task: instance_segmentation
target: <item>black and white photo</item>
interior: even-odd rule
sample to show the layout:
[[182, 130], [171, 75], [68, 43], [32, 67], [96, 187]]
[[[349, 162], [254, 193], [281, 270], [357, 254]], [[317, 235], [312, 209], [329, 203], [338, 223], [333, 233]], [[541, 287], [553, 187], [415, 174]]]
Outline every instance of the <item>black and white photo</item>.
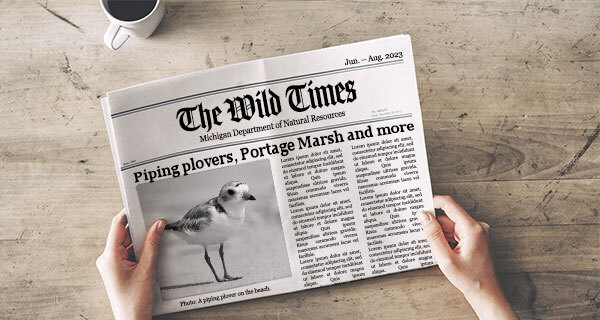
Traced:
[[163, 300], [169, 300], [265, 282], [291, 276], [289, 262], [269, 159], [231, 166], [139, 185], [137, 188], [146, 228], [158, 219], [164, 219], [168, 222], [164, 232], [157, 268], [157, 278]]

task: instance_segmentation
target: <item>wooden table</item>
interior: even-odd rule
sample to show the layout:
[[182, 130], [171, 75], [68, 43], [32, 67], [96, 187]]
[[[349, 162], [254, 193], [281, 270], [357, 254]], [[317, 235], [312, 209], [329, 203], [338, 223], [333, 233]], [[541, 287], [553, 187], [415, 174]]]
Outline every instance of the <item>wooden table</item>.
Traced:
[[[509, 301], [523, 319], [588, 318], [600, 317], [600, 226], [600, 3], [596, 1], [379, 1], [273, 1], [265, 2], [168, 0], [168, 13], [152, 39], [130, 39], [118, 52], [111, 52], [101, 42], [108, 23], [97, 1], [0, 1], [0, 319], [110, 319], [110, 306], [94, 262], [102, 251], [111, 218], [122, 206], [99, 99], [105, 92], [142, 82], [228, 64], [397, 34], [412, 35], [434, 193], [452, 195], [475, 217], [491, 224], [499, 274]], [[428, 269], [173, 315], [177, 319], [406, 319], [475, 318], [473, 311], [436, 267]]]

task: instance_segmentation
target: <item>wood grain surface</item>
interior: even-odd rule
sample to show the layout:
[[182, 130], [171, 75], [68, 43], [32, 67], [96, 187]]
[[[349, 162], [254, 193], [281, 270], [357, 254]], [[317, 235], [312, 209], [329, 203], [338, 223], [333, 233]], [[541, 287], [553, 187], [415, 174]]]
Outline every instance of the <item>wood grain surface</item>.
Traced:
[[[113, 316], [94, 261], [103, 248], [111, 217], [123, 207], [99, 101], [106, 92], [133, 84], [229, 64], [398, 34], [412, 35], [433, 188], [436, 193], [452, 195], [475, 217], [492, 225], [493, 245], [503, 287], [510, 302], [523, 319], [591, 319], [600, 317], [600, 6], [600, 1], [261, 1], [193, 1], [167, 0], [167, 16], [150, 39], [130, 39], [119, 51], [111, 52], [101, 42], [108, 23], [97, 1], [54, 0], [42, 1], [2, 0], [0, 4], [0, 319], [108, 319]], [[472, 319], [476, 316], [458, 291], [434, 268], [171, 315], [164, 319]]]

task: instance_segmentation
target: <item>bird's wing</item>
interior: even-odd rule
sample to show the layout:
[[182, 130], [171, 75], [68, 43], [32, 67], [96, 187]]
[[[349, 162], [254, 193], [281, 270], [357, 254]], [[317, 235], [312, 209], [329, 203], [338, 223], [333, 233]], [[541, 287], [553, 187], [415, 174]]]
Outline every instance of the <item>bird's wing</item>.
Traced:
[[211, 205], [210, 201], [203, 204], [198, 205], [190, 209], [177, 223], [180, 230], [186, 232], [197, 232], [202, 230], [212, 223], [213, 216], [217, 211], [215, 206]]

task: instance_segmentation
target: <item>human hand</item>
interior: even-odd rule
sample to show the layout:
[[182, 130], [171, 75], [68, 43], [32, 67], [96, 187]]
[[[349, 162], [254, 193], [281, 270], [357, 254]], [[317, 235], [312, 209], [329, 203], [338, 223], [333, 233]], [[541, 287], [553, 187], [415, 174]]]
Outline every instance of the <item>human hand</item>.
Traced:
[[124, 209], [113, 218], [105, 249], [96, 261], [96, 264], [104, 283], [114, 315], [116, 320], [125, 319], [151, 319], [154, 295], [154, 284], [156, 273], [156, 260], [163, 232], [166, 224], [165, 220], [158, 220], [148, 229], [139, 262], [136, 262], [126, 216]]
[[490, 226], [483, 222], [477, 222], [457, 203], [450, 196], [434, 196], [433, 200], [435, 208], [443, 210], [446, 215], [440, 215], [436, 218], [432, 213], [421, 211], [419, 216], [432, 251], [442, 272], [452, 284], [462, 292], [477, 314], [482, 319], [518, 319], [503, 295], [501, 288], [496, 276], [489, 246], [490, 238]]

